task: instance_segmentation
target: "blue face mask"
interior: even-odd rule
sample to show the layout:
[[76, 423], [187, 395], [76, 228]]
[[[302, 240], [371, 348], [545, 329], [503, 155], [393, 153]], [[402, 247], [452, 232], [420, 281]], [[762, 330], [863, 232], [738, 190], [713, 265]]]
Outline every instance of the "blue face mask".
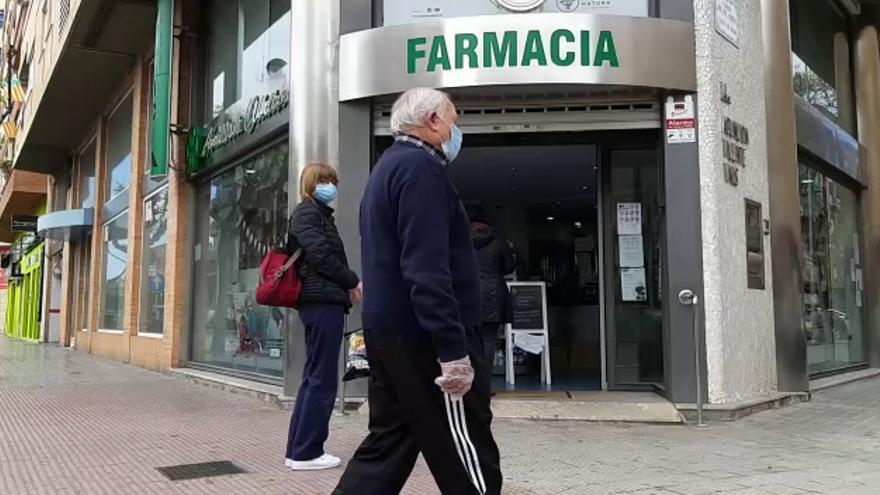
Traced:
[[450, 140], [442, 142], [441, 146], [444, 154], [448, 162], [454, 161], [457, 157], [461, 149], [463, 141], [463, 133], [457, 126], [446, 124], [450, 129]]
[[314, 192], [313, 197], [318, 201], [326, 205], [336, 199], [337, 195], [337, 187], [333, 184], [322, 184], [317, 185]]

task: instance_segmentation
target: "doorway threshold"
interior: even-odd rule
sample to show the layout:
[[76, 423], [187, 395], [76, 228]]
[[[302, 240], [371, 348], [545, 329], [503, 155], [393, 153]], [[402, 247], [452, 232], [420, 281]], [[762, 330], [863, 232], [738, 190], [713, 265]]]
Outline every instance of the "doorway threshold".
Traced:
[[500, 392], [492, 399], [492, 407], [495, 417], [499, 419], [550, 420], [601, 422], [623, 422], [669, 424], [683, 424], [684, 420], [674, 404], [657, 394], [648, 392], [559, 391], [550, 392]]

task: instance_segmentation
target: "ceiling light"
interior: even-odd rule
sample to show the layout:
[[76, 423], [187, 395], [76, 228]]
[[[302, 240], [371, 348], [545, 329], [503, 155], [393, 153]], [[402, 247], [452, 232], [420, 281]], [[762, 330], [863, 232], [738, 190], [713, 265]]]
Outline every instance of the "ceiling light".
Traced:
[[548, 216], [547, 219], [547, 221], [554, 221], [555, 219], [556, 218], [552, 216]]
[[579, 228], [578, 229], [582, 228], [582, 223], [578, 221], [577, 220], [574, 224], [575, 228]]

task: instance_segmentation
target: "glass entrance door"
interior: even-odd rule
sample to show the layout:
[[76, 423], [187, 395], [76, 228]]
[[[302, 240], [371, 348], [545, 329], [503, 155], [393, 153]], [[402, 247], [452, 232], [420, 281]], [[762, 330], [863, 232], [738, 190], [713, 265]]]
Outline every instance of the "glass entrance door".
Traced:
[[664, 226], [661, 191], [662, 187], [659, 147], [656, 132], [633, 132], [619, 134], [603, 141], [602, 157], [605, 282], [605, 320], [608, 388], [662, 388], [664, 383], [664, 354], [662, 268], [662, 242]]

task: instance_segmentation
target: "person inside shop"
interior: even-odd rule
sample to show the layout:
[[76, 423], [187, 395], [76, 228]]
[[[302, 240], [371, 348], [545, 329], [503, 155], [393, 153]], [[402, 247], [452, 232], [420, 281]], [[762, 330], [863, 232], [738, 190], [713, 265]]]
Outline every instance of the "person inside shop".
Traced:
[[503, 324], [509, 322], [510, 309], [509, 302], [510, 295], [505, 277], [516, 269], [516, 261], [512, 247], [508, 241], [499, 237], [490, 222], [481, 204], [473, 203], [466, 206], [470, 221], [471, 233], [476, 252], [480, 275], [481, 319], [481, 330], [485, 351], [485, 358], [491, 374], [494, 364], [498, 338]]
[[339, 467], [341, 459], [324, 452], [324, 444], [329, 434], [329, 423], [337, 393], [339, 355], [343, 337], [345, 315], [354, 303], [362, 300], [363, 288], [359, 278], [349, 267], [343, 244], [334, 221], [334, 210], [329, 204], [336, 199], [338, 179], [335, 169], [327, 164], [310, 164], [302, 171], [300, 189], [301, 201], [293, 211], [289, 223], [288, 252], [293, 253], [302, 248], [302, 262], [297, 265], [302, 281], [302, 290], [298, 302], [299, 315], [305, 330], [306, 362], [290, 425], [286, 457], [286, 465], [294, 470], [321, 470]]
[[401, 493], [420, 452], [428, 464], [440, 491], [446, 495], [500, 494], [502, 481], [498, 448], [491, 431], [490, 378], [480, 332], [479, 274], [467, 216], [446, 171], [460, 152], [462, 141], [456, 108], [446, 94], [433, 89], [419, 88], [406, 91], [392, 106], [391, 125], [396, 141], [382, 156], [370, 175], [361, 205], [360, 229], [365, 293], [363, 317], [366, 348], [371, 374], [369, 386], [369, 434], [355, 454], [333, 494], [340, 495], [385, 495]]

